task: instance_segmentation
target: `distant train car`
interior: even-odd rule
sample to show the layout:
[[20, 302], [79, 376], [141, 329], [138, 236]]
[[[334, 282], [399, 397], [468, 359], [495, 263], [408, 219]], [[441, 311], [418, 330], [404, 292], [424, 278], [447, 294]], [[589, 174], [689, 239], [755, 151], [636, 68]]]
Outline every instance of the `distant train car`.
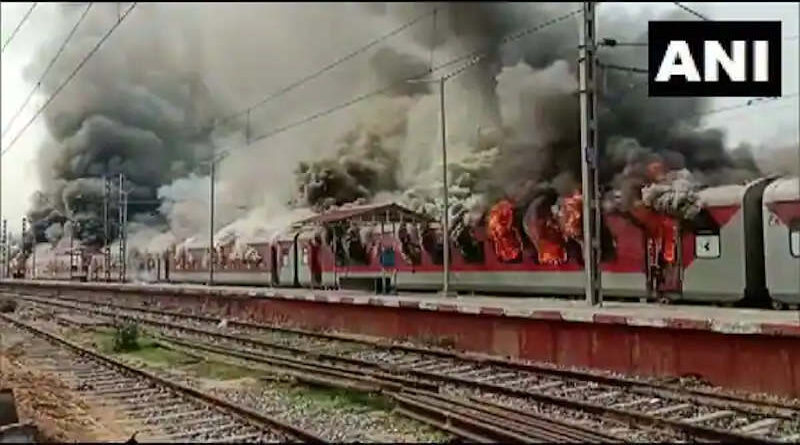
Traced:
[[788, 305], [795, 306], [800, 304], [800, 180], [796, 178], [783, 178], [773, 182], [764, 190], [763, 205], [763, 242], [765, 250], [765, 261], [766, 283], [772, 302], [773, 307], [780, 310]]
[[[265, 240], [250, 240], [241, 244], [245, 247], [237, 248], [233, 243], [217, 246], [215, 257], [213, 280], [215, 284], [234, 284], [264, 286], [273, 284], [273, 273], [271, 247], [269, 242]], [[178, 283], [207, 283], [209, 279], [209, 260], [208, 247], [195, 244], [186, 248], [179, 249], [172, 259], [167, 254], [159, 267], [159, 274], [160, 280]]]

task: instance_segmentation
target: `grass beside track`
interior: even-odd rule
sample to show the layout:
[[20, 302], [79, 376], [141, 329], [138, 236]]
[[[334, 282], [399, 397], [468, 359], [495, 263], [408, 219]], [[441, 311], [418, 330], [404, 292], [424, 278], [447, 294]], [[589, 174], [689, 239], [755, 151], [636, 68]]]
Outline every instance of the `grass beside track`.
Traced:
[[[197, 355], [181, 347], [175, 347], [149, 336], [146, 331], [139, 333], [138, 350], [123, 352], [113, 352], [114, 329], [110, 328], [100, 328], [89, 331], [80, 329], [73, 329], [67, 336], [99, 351], [121, 359], [141, 362], [145, 366], [175, 372], [203, 381], [204, 385], [219, 386], [220, 391], [250, 391], [283, 400], [282, 404], [290, 406], [304, 417], [308, 417], [310, 424], [306, 427], [315, 430], [313, 417], [362, 417], [378, 423], [390, 422], [395, 433], [408, 441], [445, 442], [451, 440], [450, 435], [413, 420], [393, 414], [394, 404], [392, 400], [380, 394], [372, 394], [351, 390], [312, 385], [279, 378], [280, 373], [236, 365], [237, 361], [211, 354]], [[390, 442], [397, 440], [396, 436], [385, 436], [382, 427], [372, 431], [363, 431], [364, 438], [370, 441]]]

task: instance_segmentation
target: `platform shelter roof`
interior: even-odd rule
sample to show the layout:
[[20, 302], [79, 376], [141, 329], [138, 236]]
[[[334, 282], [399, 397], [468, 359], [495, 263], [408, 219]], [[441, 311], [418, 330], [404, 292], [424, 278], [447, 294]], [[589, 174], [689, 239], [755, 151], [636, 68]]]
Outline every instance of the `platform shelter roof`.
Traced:
[[435, 222], [436, 220], [427, 214], [416, 212], [395, 203], [379, 204], [342, 207], [315, 215], [311, 217], [296, 222], [294, 226], [302, 226], [324, 224], [351, 221], [357, 222], [396, 223], [404, 222], [419, 223], [426, 223]]

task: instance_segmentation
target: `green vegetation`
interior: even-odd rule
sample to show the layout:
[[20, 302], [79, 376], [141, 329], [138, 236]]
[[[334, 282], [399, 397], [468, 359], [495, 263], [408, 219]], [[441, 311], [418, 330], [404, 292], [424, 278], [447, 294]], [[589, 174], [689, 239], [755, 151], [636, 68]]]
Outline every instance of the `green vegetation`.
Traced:
[[2, 298], [0, 301], [0, 313], [11, 313], [15, 312], [17, 305], [16, 301], [9, 298]]
[[189, 366], [184, 369], [196, 375], [208, 378], [220, 380], [233, 380], [253, 376], [258, 372], [253, 370], [233, 365], [211, 361], [203, 361]]
[[302, 404], [314, 403], [315, 405], [337, 410], [364, 411], [378, 410], [383, 411], [391, 411], [392, 405], [387, 398], [378, 394], [370, 394], [354, 391], [342, 389], [325, 387], [293, 386], [290, 391], [290, 396], [298, 402]]
[[121, 358], [136, 359], [159, 365], [178, 366], [184, 364], [196, 362], [196, 359], [187, 355], [163, 347], [151, 338], [144, 336], [137, 338], [137, 349], [123, 352], [115, 349], [116, 347], [118, 335], [116, 331], [111, 332], [105, 331], [97, 331], [94, 336], [94, 343], [101, 352], [114, 354]]
[[126, 352], [135, 351], [141, 349], [138, 343], [139, 329], [137, 323], [127, 322], [123, 322], [122, 324], [115, 326], [115, 333], [113, 339], [113, 343], [112, 350], [115, 352]]
[[96, 330], [91, 340], [101, 352], [115, 354], [118, 358], [140, 360], [152, 366], [165, 366], [187, 372], [199, 377], [221, 380], [230, 380], [253, 376], [258, 372], [246, 368], [210, 360], [204, 360], [171, 348], [148, 336], [142, 335], [137, 339], [137, 349], [124, 351], [117, 350], [120, 335], [117, 330]]

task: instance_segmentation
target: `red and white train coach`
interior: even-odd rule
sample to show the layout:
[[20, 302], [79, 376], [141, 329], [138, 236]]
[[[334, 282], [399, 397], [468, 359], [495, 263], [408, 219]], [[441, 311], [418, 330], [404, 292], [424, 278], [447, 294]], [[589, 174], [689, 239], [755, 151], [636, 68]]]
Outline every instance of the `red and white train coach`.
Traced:
[[[604, 256], [601, 267], [604, 292], [608, 296], [666, 301], [684, 300], [730, 304], [744, 300], [762, 304], [773, 300], [787, 304], [797, 304], [799, 291], [796, 254], [797, 200], [791, 191], [797, 180], [763, 178], [745, 185], [706, 188], [699, 193], [703, 208], [692, 221], [678, 220], [641, 206], [627, 212], [612, 211], [604, 214]], [[318, 287], [390, 287], [400, 290], [436, 291], [441, 287], [443, 264], [442, 234], [436, 222], [394, 204], [338, 209], [301, 222], [298, 229], [261, 246], [263, 261], [256, 269], [255, 279], [243, 279], [236, 271], [222, 269], [214, 275], [217, 283]], [[535, 227], [531, 232], [514, 222], [513, 204], [500, 202], [480, 224], [452, 236], [450, 288], [461, 292], [518, 293], [530, 295], [581, 295], [585, 283], [579, 236], [546, 236], [549, 222], [525, 221]], [[208, 272], [205, 268], [191, 281], [206, 281]], [[507, 219], [506, 234], [497, 232]], [[580, 210], [579, 195], [573, 210]], [[764, 215], [775, 213], [778, 222]]]
[[[778, 307], [800, 305], [800, 185], [797, 178], [763, 178], [747, 184], [708, 188], [699, 192], [702, 209], [692, 220], [679, 220], [640, 205], [626, 212], [606, 211], [603, 216], [602, 285], [606, 296], [656, 300], [665, 302], [682, 300], [726, 304], [741, 302]], [[214, 283], [266, 286], [386, 289], [436, 291], [441, 288], [444, 250], [440, 228], [437, 221], [394, 204], [341, 208], [298, 222], [293, 229], [270, 240], [244, 240], [215, 247]], [[580, 195], [576, 194], [561, 203], [564, 214], [552, 215], [546, 202], [542, 211], [516, 218], [513, 203], [505, 200], [497, 203], [478, 223], [459, 227], [451, 234], [450, 257], [450, 288], [462, 292], [511, 293], [546, 296], [582, 295], [585, 281], [581, 251]], [[203, 245], [192, 245], [148, 257], [137, 277], [155, 281], [206, 283], [209, 279], [209, 249]]]
[[774, 308], [780, 308], [790, 305], [800, 305], [800, 180], [794, 179], [780, 179], [773, 182], [765, 189], [763, 201], [763, 235], [765, 255], [766, 286], [772, 299]]
[[[610, 296], [671, 301], [682, 300], [728, 304], [744, 301], [758, 305], [774, 302], [797, 305], [800, 295], [797, 237], [800, 224], [797, 179], [779, 179], [763, 178], [747, 184], [708, 188], [700, 191], [701, 212], [690, 221], [678, 220], [643, 207], [636, 208], [629, 212], [608, 212], [604, 214], [604, 256], [601, 267], [604, 292]], [[511, 234], [513, 249], [500, 245], [498, 237], [492, 235], [491, 222], [484, 222], [471, 230], [472, 243], [451, 244], [451, 286], [454, 290], [468, 292], [507, 292], [546, 295], [580, 295], [585, 283], [579, 244], [562, 237], [560, 246], [557, 241], [549, 243], [541, 236], [538, 243], [526, 243], [522, 233]], [[401, 290], [439, 290], [442, 277], [441, 235], [433, 224], [417, 228], [416, 241], [408, 243], [409, 224], [405, 223], [388, 235], [374, 236], [369, 241], [367, 260], [359, 264], [334, 265], [329, 244], [323, 244], [319, 255], [324, 283], [342, 284], [343, 279], [375, 279], [381, 274], [392, 279], [392, 286]], [[381, 252], [396, 253], [393, 267], [381, 267]], [[777, 215], [771, 221], [762, 216], [766, 212]]]

